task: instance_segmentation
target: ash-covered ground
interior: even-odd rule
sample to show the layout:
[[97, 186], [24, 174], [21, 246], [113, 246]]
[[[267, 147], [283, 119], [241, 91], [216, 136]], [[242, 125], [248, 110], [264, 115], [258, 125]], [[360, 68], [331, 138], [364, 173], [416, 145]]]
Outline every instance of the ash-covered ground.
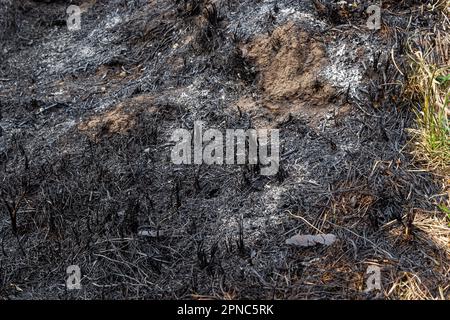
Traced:
[[[0, 24], [3, 31], [0, 54], [0, 299], [167, 299], [188, 298], [347, 299], [402, 298], [411, 280], [427, 295], [448, 297], [448, 263], [448, 228], [438, 235], [427, 233], [427, 223], [437, 199], [444, 196], [433, 176], [417, 168], [409, 155], [407, 128], [414, 126], [414, 112], [400, 99], [405, 40], [417, 30], [432, 26], [436, 18], [434, 12], [420, 13], [421, 1], [383, 1], [383, 24], [381, 30], [369, 30], [366, 25], [368, 1], [335, 1], [249, 0], [239, 1], [168, 0], [19, 1], [7, 9], [13, 20]], [[192, 130], [195, 122], [202, 120], [206, 128], [225, 129], [279, 128], [281, 163], [276, 176], [262, 176], [258, 165], [174, 165], [170, 159], [172, 131], [181, 128]], [[295, 234], [332, 233], [338, 238], [331, 246], [293, 247], [284, 242]], [[381, 267], [382, 289], [366, 292], [367, 267], [373, 265]], [[66, 267], [78, 264], [82, 273], [81, 290], [66, 289]], [[73, 4], [81, 7], [81, 30], [71, 31], [66, 27], [67, 7]]]

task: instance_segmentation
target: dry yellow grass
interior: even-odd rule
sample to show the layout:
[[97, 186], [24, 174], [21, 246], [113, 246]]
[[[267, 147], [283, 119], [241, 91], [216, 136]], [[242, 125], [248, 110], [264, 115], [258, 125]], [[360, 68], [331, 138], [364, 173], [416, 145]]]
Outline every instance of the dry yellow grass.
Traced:
[[[428, 5], [426, 10], [441, 11], [441, 22], [432, 29], [424, 32], [416, 38], [410, 39], [408, 49], [409, 66], [405, 88], [405, 98], [411, 102], [414, 106], [417, 117], [417, 127], [410, 130], [412, 134], [412, 154], [423, 169], [434, 173], [441, 182], [442, 191], [436, 204], [440, 209], [421, 216], [415, 220], [416, 233], [416, 240], [425, 243], [433, 243], [443, 249], [443, 256], [433, 260], [436, 267], [442, 269], [444, 273], [450, 272], [450, 267], [447, 262], [450, 254], [450, 223], [450, 81], [450, 0], [442, 0]], [[420, 275], [404, 271], [404, 274], [394, 280], [385, 296], [398, 299], [449, 299], [448, 292], [449, 287], [439, 287], [439, 294], [433, 296], [427, 287]]]
[[449, 125], [450, 107], [450, 95], [449, 91], [450, 85], [450, 61], [449, 56], [450, 38], [449, 34], [437, 31], [433, 36], [425, 35], [409, 46], [411, 66], [407, 86], [407, 97], [416, 103], [418, 128], [411, 131], [413, 134], [415, 147], [414, 154], [419, 161], [425, 164], [427, 169], [446, 175], [450, 174], [450, 129]]

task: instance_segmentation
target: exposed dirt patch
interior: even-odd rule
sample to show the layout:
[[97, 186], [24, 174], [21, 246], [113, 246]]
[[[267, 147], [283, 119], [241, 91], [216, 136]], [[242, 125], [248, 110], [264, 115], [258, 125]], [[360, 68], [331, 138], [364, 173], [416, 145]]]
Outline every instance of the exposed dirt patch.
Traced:
[[[332, 86], [319, 76], [320, 72], [328, 62], [325, 45], [315, 39], [305, 31], [296, 26], [292, 21], [275, 29], [270, 36], [261, 35], [242, 47], [243, 54], [256, 64], [260, 73], [259, 85], [262, 91], [262, 97], [258, 103], [261, 107], [265, 107], [273, 113], [276, 118], [285, 117], [288, 113], [319, 117], [325, 113], [335, 91]], [[242, 106], [246, 109], [255, 109], [254, 105], [248, 101]]]
[[323, 65], [327, 63], [325, 52], [325, 46], [315, 40], [307, 33], [299, 29], [293, 22], [290, 22], [283, 26], [276, 28], [270, 36], [260, 36], [245, 47], [248, 57], [256, 62], [262, 74], [260, 82], [261, 86], [268, 98], [278, 100], [297, 98], [303, 95], [311, 96], [313, 85], [317, 79], [317, 75]]
[[101, 138], [109, 137], [114, 134], [127, 134], [135, 126], [136, 122], [135, 118], [138, 111], [144, 108], [149, 112], [155, 111], [155, 108], [151, 106], [154, 97], [147, 95], [139, 95], [120, 103], [109, 111], [96, 115], [92, 116], [87, 120], [83, 121], [78, 125], [78, 129], [96, 141]]
[[78, 128], [80, 131], [88, 133], [91, 137], [96, 138], [100, 136], [110, 136], [117, 133], [119, 134], [123, 134], [129, 131], [132, 126], [134, 125], [134, 121], [131, 115], [125, 112], [122, 106], [119, 106], [112, 110], [100, 115], [92, 117], [87, 121], [83, 122], [78, 125]]

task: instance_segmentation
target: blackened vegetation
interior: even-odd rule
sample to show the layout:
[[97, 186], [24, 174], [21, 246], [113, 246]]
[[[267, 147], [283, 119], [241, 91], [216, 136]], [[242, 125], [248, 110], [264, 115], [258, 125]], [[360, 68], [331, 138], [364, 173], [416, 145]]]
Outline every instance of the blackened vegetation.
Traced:
[[[243, 95], [257, 95], [258, 71], [239, 46], [260, 32], [270, 33], [281, 18], [282, 10], [298, 5], [297, 1], [272, 1], [268, 11], [274, 18], [258, 22], [258, 30], [239, 25], [254, 16], [253, 8], [266, 5], [259, 1], [137, 1], [98, 1], [83, 16], [83, 29], [71, 35], [58, 21], [68, 1], [35, 4], [32, 0], [18, 11], [24, 22], [16, 38], [4, 43], [8, 51], [0, 76], [0, 107], [0, 127], [5, 130], [0, 142], [0, 298], [7, 298], [216, 298], [372, 298], [361, 290], [367, 261], [376, 261], [403, 270], [427, 270], [433, 290], [445, 282], [444, 275], [422, 263], [408, 241], [406, 245], [390, 238], [386, 225], [395, 219], [394, 228], [412, 230], [416, 211], [430, 208], [429, 197], [439, 190], [428, 174], [410, 171], [411, 160], [403, 150], [407, 139], [404, 129], [412, 125], [413, 114], [393, 101], [400, 93], [400, 86], [387, 86], [401, 78], [385, 49], [375, 52], [371, 63], [365, 60], [367, 89], [362, 89], [359, 98], [350, 96], [348, 90], [337, 93], [336, 102], [353, 106], [348, 114], [332, 116], [327, 125], [320, 128], [296, 116], [274, 125], [281, 130], [281, 162], [278, 174], [272, 177], [260, 177], [258, 166], [176, 166], [170, 162], [170, 136], [175, 128], [193, 128], [194, 121], [203, 119], [209, 128], [254, 129], [254, 119], [243, 109], [229, 108]], [[296, 233], [315, 233], [298, 215], [322, 231], [337, 234], [339, 243], [329, 248], [293, 249], [284, 244], [286, 238]], [[79, 129], [79, 123], [105, 116], [104, 112], [123, 104], [127, 121], [117, 117], [92, 128], [94, 135]], [[66, 267], [78, 264], [83, 272], [82, 291], [67, 291], [64, 286]], [[394, 36], [381, 45], [401, 51], [400, 39]], [[330, 28], [345, 18], [327, 15]], [[304, 10], [313, 15], [317, 14], [311, 2]], [[130, 126], [114, 131], [114, 121]], [[318, 76], [316, 90], [327, 80]], [[430, 250], [440, 251], [430, 242]], [[280, 44], [272, 43], [275, 52]]]
[[15, 30], [16, 26], [16, 8], [17, 4], [13, 1], [9, 0], [1, 0], [0, 3], [0, 40], [8, 38], [11, 33]]
[[229, 69], [231, 76], [232, 76], [243, 81], [245, 84], [250, 85], [254, 84], [255, 79], [257, 75], [254, 65], [245, 57], [244, 57], [241, 49], [237, 47], [233, 52], [230, 57], [229, 65]]

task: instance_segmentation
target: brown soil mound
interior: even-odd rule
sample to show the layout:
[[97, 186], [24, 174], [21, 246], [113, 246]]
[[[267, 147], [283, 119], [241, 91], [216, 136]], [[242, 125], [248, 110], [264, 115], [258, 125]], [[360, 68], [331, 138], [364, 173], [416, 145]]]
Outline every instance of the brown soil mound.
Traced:
[[147, 95], [140, 95], [119, 104], [111, 110], [105, 113], [93, 116], [87, 120], [82, 122], [78, 125], [78, 129], [93, 139], [97, 140], [102, 137], [108, 137], [114, 134], [126, 134], [135, 124], [135, 118], [138, 107], [147, 107], [152, 100], [152, 97]]
[[[319, 115], [327, 110], [323, 108], [329, 105], [328, 102], [335, 92], [330, 84], [323, 82], [319, 75], [322, 68], [328, 63], [324, 45], [300, 29], [294, 23], [290, 22], [272, 31], [274, 32], [269, 36], [261, 36], [241, 48], [244, 55], [256, 64], [260, 72], [259, 84], [263, 93], [260, 105], [274, 112], [275, 116], [285, 115], [289, 113], [298, 113], [309, 116]], [[248, 102], [249, 98], [243, 98], [247, 101], [244, 105], [253, 109], [254, 104]]]
[[105, 135], [109, 136], [116, 133], [122, 134], [127, 132], [134, 124], [134, 122], [131, 115], [126, 113], [123, 109], [119, 106], [110, 111], [100, 115], [95, 116], [88, 120], [79, 124], [78, 129], [83, 132], [87, 133], [90, 137], [95, 138]]

